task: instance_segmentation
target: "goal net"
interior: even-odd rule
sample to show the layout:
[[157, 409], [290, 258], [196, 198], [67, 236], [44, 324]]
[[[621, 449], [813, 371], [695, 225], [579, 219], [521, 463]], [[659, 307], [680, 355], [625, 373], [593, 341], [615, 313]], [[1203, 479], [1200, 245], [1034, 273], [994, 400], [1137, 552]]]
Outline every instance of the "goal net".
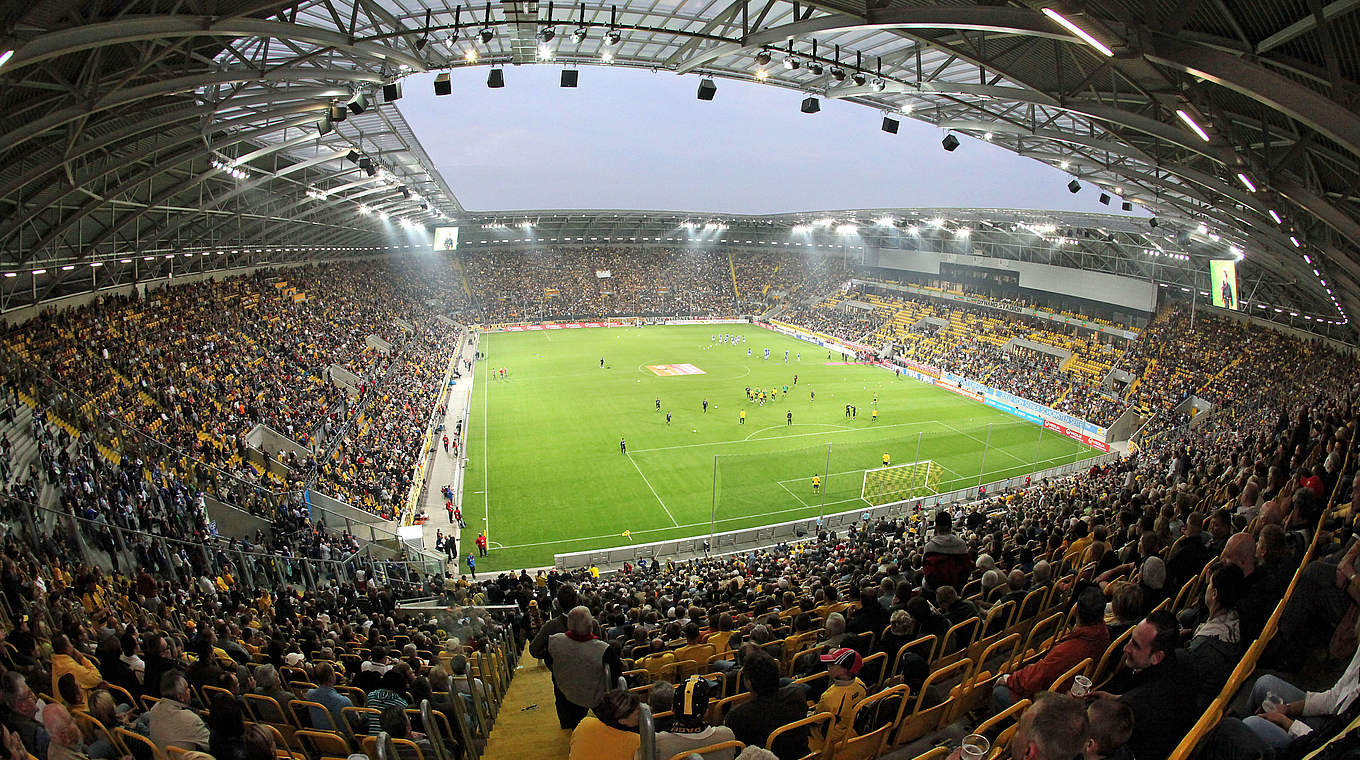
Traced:
[[877, 506], [903, 500], [938, 494], [942, 468], [934, 464], [931, 459], [916, 462], [864, 470], [861, 499], [871, 506]]

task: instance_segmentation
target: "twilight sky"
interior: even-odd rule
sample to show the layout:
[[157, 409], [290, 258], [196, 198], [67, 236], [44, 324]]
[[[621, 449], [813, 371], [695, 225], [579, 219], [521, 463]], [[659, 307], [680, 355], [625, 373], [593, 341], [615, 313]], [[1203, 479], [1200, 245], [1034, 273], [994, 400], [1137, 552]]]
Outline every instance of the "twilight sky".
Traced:
[[1120, 213], [1117, 205], [1101, 206], [1095, 188], [1088, 186], [1074, 196], [1065, 187], [1071, 177], [1057, 169], [972, 138], [960, 137], [962, 144], [951, 154], [940, 148], [943, 131], [906, 117], [897, 136], [880, 131], [880, 111], [822, 97], [820, 114], [801, 114], [802, 93], [775, 87], [718, 79], [716, 100], [706, 103], [695, 98], [699, 77], [604, 66], [582, 67], [577, 89], [559, 88], [561, 65], [506, 66], [504, 90], [486, 87], [487, 67], [469, 67], [452, 72], [453, 95], [434, 97], [431, 75], [407, 78], [400, 109], [461, 203], [472, 211], [559, 208], [608, 208], [745, 213], [773, 213], [825, 209], [893, 207], [1000, 207]]

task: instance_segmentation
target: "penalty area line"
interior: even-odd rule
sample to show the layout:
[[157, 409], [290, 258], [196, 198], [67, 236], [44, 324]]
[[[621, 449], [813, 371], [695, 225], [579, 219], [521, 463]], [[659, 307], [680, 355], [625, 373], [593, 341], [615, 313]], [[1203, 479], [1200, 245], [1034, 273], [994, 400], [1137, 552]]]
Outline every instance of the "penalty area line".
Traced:
[[679, 527], [678, 523], [655, 489], [640, 468], [633, 459], [632, 454], [626, 454], [627, 458], [644, 481], [675, 527]]

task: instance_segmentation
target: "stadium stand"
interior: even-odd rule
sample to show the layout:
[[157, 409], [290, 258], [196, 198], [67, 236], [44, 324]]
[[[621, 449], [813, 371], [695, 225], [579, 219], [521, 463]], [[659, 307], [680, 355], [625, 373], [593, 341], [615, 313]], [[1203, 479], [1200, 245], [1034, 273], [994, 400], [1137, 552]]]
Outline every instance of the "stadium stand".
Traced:
[[[713, 682], [706, 724], [727, 723], [739, 740], [805, 755], [809, 741], [843, 752], [913, 756], [949, 730], [983, 732], [1002, 753], [1020, 717], [1081, 674], [1133, 716], [1128, 743], [1138, 757], [1245, 751], [1279, 738], [1250, 716], [1244, 689], [1256, 667], [1285, 667], [1292, 683], [1331, 684], [1307, 664], [1309, 651], [1347, 656], [1354, 646], [1355, 528], [1356, 358], [1320, 344], [1232, 323], [1174, 308], [1157, 316], [1122, 359], [1138, 378], [1126, 400], [1157, 412], [1131, 456], [1080, 475], [904, 518], [741, 555], [655, 563], [598, 579], [592, 573], [524, 572], [475, 581], [362, 563], [340, 572], [334, 558], [354, 553], [356, 538], [311, 524], [298, 505], [257, 498], [272, 527], [253, 541], [212, 537], [198, 491], [234, 499], [297, 476], [245, 465], [238, 444], [256, 418], [296, 431], [326, 430], [332, 404], [358, 404], [318, 380], [330, 356], [359, 375], [378, 402], [337, 445], [318, 481], [373, 509], [386, 507], [411, 459], [373, 460], [372, 441], [420, 430], [454, 328], [437, 319], [395, 328], [443, 296], [425, 290], [392, 307], [393, 293], [414, 270], [374, 271], [290, 271], [286, 286], [261, 276], [197, 285], [52, 315], [8, 334], [3, 443], [9, 527], [0, 574], [4, 620], [0, 722], [38, 759], [81, 745], [89, 757], [158, 756], [184, 749], [319, 760], [391, 741], [391, 752], [450, 758], [480, 756], [524, 643], [538, 656], [572, 607], [587, 606], [597, 635], [618, 653], [625, 685], [641, 698], [697, 675]], [[783, 315], [855, 340], [885, 331], [934, 362], [1048, 400], [1033, 378], [1073, 374], [1049, 353], [1008, 343], [1018, 337], [1090, 357], [1101, 348], [1027, 319], [850, 292]], [[1345, 727], [1349, 702], [1302, 701], [1265, 722], [1285, 725], [1322, 710], [1308, 742], [1331, 739]], [[1078, 657], [1072, 605], [1085, 592], [1109, 603], [1101, 645]], [[741, 703], [778, 698], [802, 711], [787, 731], [751, 721]], [[433, 593], [461, 611], [452, 617], [400, 611], [396, 599]], [[283, 402], [262, 392], [267, 361], [300, 378]], [[659, 260], [721, 290], [713, 262], [696, 267], [677, 254]], [[754, 262], [736, 284], [797, 294], [808, 289], [757, 278], [768, 262]], [[248, 300], [232, 325], [200, 306], [217, 297]], [[1191, 393], [1214, 405], [1187, 425], [1170, 413]], [[233, 364], [195, 364], [206, 344], [242, 352]], [[331, 325], [326, 300], [372, 318]], [[386, 319], [392, 354], [375, 351], [365, 338]], [[832, 689], [850, 689], [853, 704], [822, 714]], [[719, 311], [736, 302], [730, 289], [696, 303]], [[251, 413], [199, 402], [223, 395], [252, 406]], [[475, 262], [466, 268], [478, 291], [495, 285]], [[197, 720], [184, 707], [206, 714], [203, 732], [172, 740]], [[919, 315], [937, 316], [949, 326], [926, 336]], [[999, 684], [1019, 700], [994, 716]], [[476, 307], [455, 299], [447, 311], [466, 318]], [[836, 309], [842, 300], [863, 300], [874, 308]], [[77, 713], [78, 741], [59, 706]], [[1092, 383], [1071, 377], [1066, 392]]]

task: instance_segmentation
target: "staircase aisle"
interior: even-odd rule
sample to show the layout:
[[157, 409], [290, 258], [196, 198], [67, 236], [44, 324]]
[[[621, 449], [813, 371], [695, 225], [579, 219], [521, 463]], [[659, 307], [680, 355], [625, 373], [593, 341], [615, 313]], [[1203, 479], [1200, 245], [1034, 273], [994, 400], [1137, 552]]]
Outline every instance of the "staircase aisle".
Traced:
[[[570, 732], [559, 729], [555, 706], [550, 670], [525, 651], [512, 681], [492, 730], [482, 760], [564, 760], [569, 754]], [[537, 705], [536, 709], [523, 710], [530, 705]]]

